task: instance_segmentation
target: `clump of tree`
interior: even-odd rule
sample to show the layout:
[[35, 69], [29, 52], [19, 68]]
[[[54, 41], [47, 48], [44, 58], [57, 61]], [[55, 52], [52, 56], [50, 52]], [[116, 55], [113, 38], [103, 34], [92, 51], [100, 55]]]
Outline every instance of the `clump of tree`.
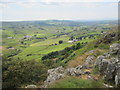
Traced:
[[76, 50], [82, 48], [82, 45], [79, 43], [77, 43], [75, 48]]
[[67, 47], [64, 49], [60, 51], [57, 51], [49, 53], [43, 56], [42, 59], [43, 60], [55, 58], [59, 56], [65, 55], [70, 52], [72, 53], [74, 51], [83, 47], [84, 45], [79, 43], [75, 43], [77, 44], [70, 47]]
[[74, 52], [74, 51], [79, 49], [83, 47], [85, 44], [84, 42], [84, 44], [78, 43], [70, 47], [66, 47], [66, 48], [60, 51], [50, 52], [52, 53], [47, 54], [42, 57], [42, 63], [50, 68], [54, 68], [60, 66], [65, 66], [66, 64], [70, 59], [71, 58], [75, 55]]
[[59, 44], [62, 44], [63, 42], [63, 40], [61, 40], [60, 39]]
[[73, 40], [74, 38], [74, 36], [71, 36], [69, 40]]
[[3, 80], [2, 87], [5, 88], [12, 88], [21, 87], [23, 85], [34, 84], [43, 82], [46, 78], [47, 68], [46, 66], [40, 63], [33, 60], [29, 61], [25, 61], [19, 60], [15, 61], [14, 59], [14, 61], [10, 59], [8, 59], [4, 57], [3, 58], [3, 62], [2, 73], [3, 71], [2, 76], [2, 82]]

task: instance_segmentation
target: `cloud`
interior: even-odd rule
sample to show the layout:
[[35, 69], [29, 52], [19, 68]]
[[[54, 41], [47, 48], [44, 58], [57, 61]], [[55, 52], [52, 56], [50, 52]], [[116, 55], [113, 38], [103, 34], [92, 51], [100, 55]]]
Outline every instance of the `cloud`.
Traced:
[[29, 2], [17, 2], [16, 4], [23, 7], [27, 8], [31, 8], [37, 5], [37, 3]]
[[43, 2], [47, 3], [54, 2], [119, 2], [119, 0], [1, 0], [1, 2]]
[[[95, 2], [113, 2], [113, 0], [1, 0], [2, 4], [0, 4], [0, 7], [4, 7], [9, 6], [5, 4], [11, 4], [11, 3], [19, 6], [27, 8], [31, 8], [38, 5], [68, 5], [68, 6], [77, 4], [77, 3], [80, 4], [78, 3], [82, 3], [81, 6], [82, 7], [90, 8], [94, 8], [100, 6], [100, 4], [96, 4]], [[114, 2], [117, 2], [120, 0], [114, 0]], [[113, 4], [115, 5], [117, 3]]]
[[4, 8], [8, 7], [8, 5], [4, 3], [0, 3], [0, 8]]
[[[106, 18], [104, 19], [113, 18], [117, 18], [117, 6], [116, 4], [118, 3], [104, 3], [90, 2], [84, 3], [86, 2], [78, 2], [80, 3], [72, 2], [67, 2], [67, 0], [64, 2], [60, 2], [60, 0], [57, 2], [52, 2], [52, 0], [47, 0], [45, 1], [41, 0], [41, 2], [35, 2], [38, 0], [29, 0], [29, 2], [22, 2], [19, 0], [19, 1], [8, 3], [4, 3], [6, 2], [2, 3], [10, 7], [8, 8], [4, 8], [3, 16], [3, 20], [38, 20], [55, 19], [86, 19], [86, 20], [93, 19], [101, 19]], [[0, 5], [3, 6], [5, 5]]]
[[1, 3], [0, 2], [0, 7], [6, 7], [6, 5]]

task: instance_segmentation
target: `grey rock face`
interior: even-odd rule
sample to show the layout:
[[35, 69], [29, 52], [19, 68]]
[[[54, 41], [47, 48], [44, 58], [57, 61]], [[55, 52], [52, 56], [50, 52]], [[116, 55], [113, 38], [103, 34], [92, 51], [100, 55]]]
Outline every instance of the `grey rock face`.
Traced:
[[111, 54], [110, 56], [110, 53], [105, 53], [102, 55], [106, 57], [104, 58], [110, 58]]
[[118, 50], [117, 58], [119, 59], [120, 62], [120, 50]]
[[97, 57], [95, 64], [95, 67], [98, 67], [101, 74], [104, 75], [104, 79], [109, 82], [114, 82], [116, 86], [116, 87], [120, 87], [120, 54], [119, 56], [120, 52], [120, 44], [113, 44], [111, 45], [110, 46], [109, 53], [106, 53], [102, 55]]
[[77, 65], [79, 66], [75, 67], [76, 69], [80, 70], [84, 67], [81, 65]]
[[69, 68], [65, 70], [62, 66], [52, 69], [49, 69], [48, 72], [48, 76], [44, 83], [44, 86], [43, 84], [42, 88], [46, 88], [48, 85], [56, 80], [63, 78], [64, 78], [64, 77], [69, 75], [70, 76], [78, 76], [82, 74], [83, 74], [81, 70], [83, 67], [80, 65], [75, 68]]
[[120, 52], [120, 44], [116, 44], [118, 43], [110, 45], [110, 54], [117, 54], [118, 52], [119, 50]]
[[107, 59], [103, 59], [99, 67], [99, 72], [100, 70], [101, 74], [105, 74], [105, 73], [107, 69], [107, 65], [108, 67], [109, 61]]
[[90, 54], [95, 52], [97, 50], [92, 50], [88, 52], [90, 53]]
[[64, 74], [56, 73], [51, 73], [55, 75], [50, 75], [48, 76], [46, 81], [49, 82], [51, 82], [59, 79], [64, 77]]
[[73, 68], [69, 68], [65, 70], [65, 74], [71, 76], [78, 76], [82, 74], [82, 71], [79, 69]]
[[116, 67], [115, 68], [116, 64], [114, 63], [109, 63], [106, 70], [105, 75], [105, 80], [108, 81], [113, 82], [114, 80], [115, 73]]
[[103, 59], [105, 59], [105, 56], [101, 55], [99, 56], [98, 56], [95, 63], [95, 67], [99, 67], [102, 62]]
[[88, 75], [87, 78], [89, 80], [95, 80], [92, 76]]
[[48, 73], [48, 75], [56, 73], [63, 73], [64, 72], [64, 68], [61, 66], [59, 67], [58, 67], [54, 69], [49, 69], [47, 73]]
[[115, 77], [115, 85], [118, 87], [120, 87], [120, 69], [119, 69], [116, 74]]
[[84, 74], [84, 72], [82, 72], [83, 66], [80, 65], [76, 66], [78, 67], [65, 69], [61, 66], [53, 69], [49, 69], [48, 72], [48, 76], [44, 83], [44, 86], [43, 84], [42, 88], [46, 88], [48, 85], [56, 80], [63, 78], [67, 76], [78, 76]]
[[64, 77], [64, 73], [63, 75], [64, 71], [64, 69], [61, 65], [60, 67], [58, 67], [54, 69], [49, 69], [48, 71], [48, 75], [50, 76], [48, 76], [46, 81], [49, 82], [51, 82], [59, 79]]
[[74, 68], [69, 68], [65, 70], [65, 75], [75, 76], [75, 73], [76, 69]]
[[85, 65], [89, 65], [94, 64], [94, 60], [95, 58], [92, 54], [90, 57], [89, 55], [86, 59]]
[[116, 33], [112, 32], [114, 33], [106, 33], [103, 37], [103, 38], [98, 41], [97, 44], [104, 43], [108, 44], [109, 43], [114, 40], [116, 40], [116, 35], [117, 37]]
[[48, 76], [44, 83], [44, 86], [43, 84], [42, 88], [46, 88], [48, 85], [56, 80], [60, 79], [65, 77], [64, 72], [64, 68], [61, 66], [53, 69], [49, 69], [48, 72]]
[[110, 88], [115, 88], [113, 86], [105, 84], [103, 84], [105, 87]]
[[108, 64], [107, 69], [105, 75], [105, 80], [108, 81], [112, 81], [116, 83], [114, 84], [118, 87], [120, 87], [120, 60], [119, 55], [120, 57], [119, 53], [120, 55], [120, 44], [116, 44], [118, 43], [110, 45], [109, 53], [112, 55], [112, 54], [116, 55], [116, 58], [111, 58], [111, 63]]
[[120, 87], [120, 61], [116, 66], [116, 70], [115, 81], [115, 85], [118, 87]]

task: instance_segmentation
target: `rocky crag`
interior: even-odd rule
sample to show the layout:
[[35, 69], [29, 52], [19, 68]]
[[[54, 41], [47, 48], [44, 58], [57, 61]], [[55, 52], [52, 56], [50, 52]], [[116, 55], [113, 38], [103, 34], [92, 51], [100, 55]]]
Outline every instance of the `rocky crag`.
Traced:
[[[104, 83], [102, 84], [106, 87], [109, 88], [120, 87], [120, 44], [116, 43], [113, 44], [111, 44], [107, 53], [104, 53], [96, 57], [97, 56], [91, 55], [89, 55], [87, 56], [85, 61], [84, 64], [76, 66], [77, 67], [71, 68], [67, 68], [65, 69], [64, 67], [60, 66], [56, 68], [50, 69], [48, 70], [47, 74], [48, 74], [47, 78], [44, 82], [44, 84], [40, 87], [43, 88], [47, 88], [49, 85], [57, 80], [61, 79], [66, 77], [73, 76], [77, 77], [86, 76], [86, 78], [92, 80], [96, 80], [97, 82], [98, 78], [94, 77], [93, 73], [92, 72], [93, 69], [96, 69], [99, 73], [100, 76], [108, 83], [112, 83], [112, 85]], [[107, 33], [95, 43], [95, 47], [99, 47], [97, 46], [102, 43], [106, 44], [110, 44], [112, 41], [116, 41], [117, 35], [114, 31], [113, 33]], [[26, 88], [32, 87], [35, 88], [38, 86], [34, 85], [28, 85]], [[89, 51], [90, 54], [93, 53], [95, 53], [95, 50], [93, 50]]]
[[[93, 67], [98, 69], [101, 75], [103, 76], [104, 80], [111, 83], [111, 82], [115, 84], [115, 87], [120, 87], [120, 58], [119, 60], [120, 56], [120, 44], [116, 44], [118, 43], [110, 45], [110, 48], [108, 53], [104, 53], [104, 54], [99, 56], [96, 58], [95, 56], [91, 55], [87, 57], [85, 62], [84, 65], [78, 65], [77, 67], [73, 68], [68, 68], [66, 69], [61, 66], [53, 69], [49, 69], [48, 72], [48, 76], [44, 83], [45, 84], [41, 87], [44, 88], [45, 88], [50, 84], [57, 80], [64, 78], [68, 76], [76, 76], [87, 75], [88, 80], [89, 79], [96, 80], [96, 78], [94, 77], [92, 77], [90, 69], [94, 68]], [[111, 86], [104, 84], [106, 87], [114, 87], [112, 86]], [[91, 51], [89, 52], [91, 53], [95, 51], [93, 50]], [[87, 69], [87, 71], [84, 70]]]

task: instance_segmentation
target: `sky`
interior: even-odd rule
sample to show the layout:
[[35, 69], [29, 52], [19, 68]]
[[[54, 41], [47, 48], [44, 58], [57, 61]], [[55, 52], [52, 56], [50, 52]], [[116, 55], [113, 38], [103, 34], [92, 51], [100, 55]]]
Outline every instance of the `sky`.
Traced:
[[118, 1], [120, 0], [1, 0], [0, 5], [0, 12], [1, 18], [0, 16], [0, 21], [23, 21], [40, 20], [75, 20], [114, 20], [118, 18]]

